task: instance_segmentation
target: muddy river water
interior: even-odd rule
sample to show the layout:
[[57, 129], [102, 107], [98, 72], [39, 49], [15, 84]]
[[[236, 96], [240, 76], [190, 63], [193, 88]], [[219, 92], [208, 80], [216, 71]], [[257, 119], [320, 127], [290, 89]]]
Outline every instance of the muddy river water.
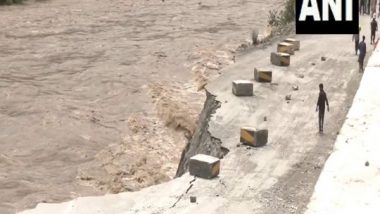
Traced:
[[80, 196], [99, 195], [109, 192], [131, 191], [169, 180], [174, 174], [187, 136], [193, 130], [204, 100], [204, 93], [198, 90], [200, 79], [218, 75], [220, 68], [234, 62], [234, 50], [248, 39], [252, 30], [265, 28], [269, 10], [281, 6], [281, 0], [201, 0], [143, 0], [139, 1], [121, 0], [104, 1], [96, 0], [50, 0], [31, 2], [18, 6], [5, 6], [0, 8], [0, 203], [0, 213], [11, 213], [33, 207], [39, 202], [59, 202]]

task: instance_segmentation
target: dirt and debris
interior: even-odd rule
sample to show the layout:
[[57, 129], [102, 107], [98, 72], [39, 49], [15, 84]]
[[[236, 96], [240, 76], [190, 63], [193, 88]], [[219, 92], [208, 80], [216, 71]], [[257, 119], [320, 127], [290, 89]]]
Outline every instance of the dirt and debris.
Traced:
[[366, 168], [367, 167], [369, 166], [369, 162], [367, 160], [365, 163]]

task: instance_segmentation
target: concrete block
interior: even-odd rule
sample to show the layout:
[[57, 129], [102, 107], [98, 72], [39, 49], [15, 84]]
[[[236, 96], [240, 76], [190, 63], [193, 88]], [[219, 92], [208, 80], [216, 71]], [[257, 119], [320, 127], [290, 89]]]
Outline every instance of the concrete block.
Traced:
[[210, 179], [215, 177], [218, 176], [220, 169], [220, 159], [210, 156], [202, 154], [198, 154], [190, 158], [189, 165], [189, 169], [190, 175], [196, 176], [201, 178]]
[[271, 55], [271, 62], [273, 65], [282, 66], [289, 66], [290, 64], [290, 55], [286, 53], [281, 53], [277, 52], [277, 53], [272, 52]]
[[277, 52], [286, 53], [291, 54], [289, 55], [294, 55], [294, 45], [290, 43], [284, 42], [282, 42], [278, 44], [277, 48]]
[[232, 93], [237, 96], [253, 96], [253, 82], [249, 80], [237, 80], [233, 81], [232, 89]]
[[254, 79], [259, 82], [271, 82], [272, 80], [272, 71], [268, 69], [256, 68], [254, 70]]
[[300, 41], [296, 39], [292, 38], [288, 38], [283, 41], [289, 43], [293, 44], [294, 50], [295, 51], [301, 50], [300, 49]]
[[259, 130], [256, 129], [251, 127], [242, 127], [240, 133], [240, 142], [244, 144], [249, 145], [256, 147], [260, 147], [266, 145], [266, 144], [268, 140], [268, 131], [267, 129]]

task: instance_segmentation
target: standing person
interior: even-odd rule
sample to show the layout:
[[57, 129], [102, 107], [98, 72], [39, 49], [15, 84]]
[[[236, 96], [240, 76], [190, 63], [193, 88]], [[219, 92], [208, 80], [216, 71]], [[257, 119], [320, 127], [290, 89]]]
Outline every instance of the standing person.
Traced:
[[324, 118], [325, 108], [326, 104], [327, 106], [327, 111], [329, 111], [329, 105], [328, 101], [327, 96], [323, 88], [323, 83], [319, 84], [319, 88], [320, 90], [318, 99], [317, 103], [316, 112], [320, 111], [319, 112], [319, 116], [318, 118], [319, 126], [319, 130], [322, 134], [323, 130]]
[[367, 14], [370, 15], [371, 13], [371, 9], [370, 11], [371, 7], [371, 0], [367, 0]]
[[358, 49], [359, 48], [358, 45], [359, 47], [360, 35], [361, 27], [359, 27], [359, 32], [358, 34], [354, 34], [352, 40], [353, 41], [355, 42], [355, 55], [357, 55]]
[[377, 22], [375, 18], [375, 16], [374, 16], [372, 21], [371, 22], [371, 43], [369, 44], [373, 44], [375, 41], [375, 37], [377, 29], [378, 31], [378, 26]]
[[362, 42], [359, 43], [359, 56], [358, 60], [359, 64], [359, 72], [363, 72], [364, 70], [363, 66], [366, 53], [366, 49], [365, 36], [361, 37], [363, 38]]
[[361, 15], [363, 15], [364, 11], [364, 7], [365, 3], [364, 5], [364, 0], [360, 0], [359, 13]]
[[364, 0], [360, 0], [360, 5], [359, 9], [360, 15], [363, 15], [365, 10], [365, 4]]

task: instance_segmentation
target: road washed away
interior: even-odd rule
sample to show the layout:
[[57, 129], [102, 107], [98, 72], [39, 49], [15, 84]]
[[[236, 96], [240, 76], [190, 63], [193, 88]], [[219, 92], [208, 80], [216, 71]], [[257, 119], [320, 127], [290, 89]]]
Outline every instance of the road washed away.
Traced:
[[[23, 214], [60, 213], [182, 213], [255, 213], [259, 214], [276, 213], [305, 213], [315, 185], [326, 160], [331, 152], [360, 82], [361, 75], [358, 71], [358, 66], [351, 37], [346, 35], [323, 36], [319, 35], [294, 36], [301, 41], [301, 49], [291, 56], [289, 67], [280, 67], [271, 65], [270, 60], [271, 53], [277, 49], [277, 43], [286, 37], [281, 38], [272, 45], [251, 51], [237, 60], [235, 64], [227, 67], [219, 78], [209, 84], [206, 89], [220, 105], [212, 114], [207, 129], [211, 137], [217, 139], [221, 146], [228, 152], [221, 161], [220, 173], [218, 177], [210, 180], [195, 178], [187, 173], [180, 177], [159, 185], [149, 187], [136, 192], [113, 194], [97, 197], [80, 197], [67, 202], [53, 204], [41, 203], [34, 209], [24, 211]], [[254, 67], [267, 68], [273, 71], [273, 83], [262, 83], [254, 82], [254, 97], [237, 97], [232, 94], [232, 82], [241, 79], [253, 79]], [[268, 145], [258, 148], [254, 148], [240, 144], [240, 128], [246, 126], [269, 129]], [[318, 85], [322, 82], [325, 86], [325, 90], [330, 102], [330, 112], [326, 114], [324, 134], [319, 134], [317, 115], [315, 108], [319, 90]], [[363, 18], [361, 22], [363, 33], [368, 34], [369, 22], [367, 18]], [[191, 203], [190, 197], [193, 201], [196, 196], [196, 203]], [[372, 161], [368, 160], [371, 168]]]

